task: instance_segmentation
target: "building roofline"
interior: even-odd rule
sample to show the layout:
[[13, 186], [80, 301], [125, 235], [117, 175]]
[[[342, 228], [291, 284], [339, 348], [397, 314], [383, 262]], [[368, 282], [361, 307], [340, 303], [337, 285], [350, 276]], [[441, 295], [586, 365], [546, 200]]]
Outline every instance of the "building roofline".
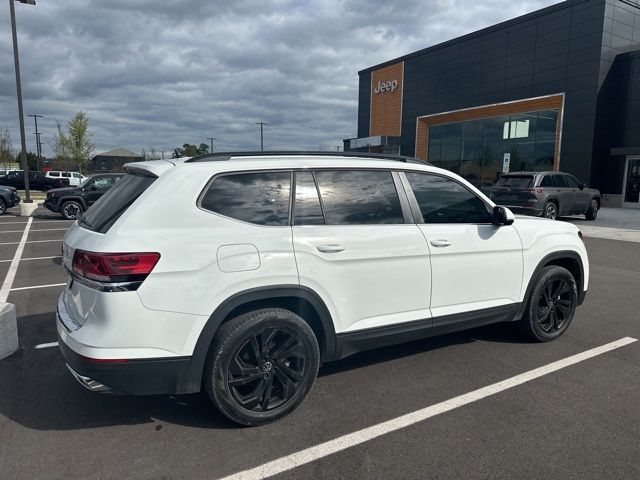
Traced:
[[[375, 70], [420, 56], [428, 53], [432, 53], [445, 48], [477, 37], [496, 32], [529, 20], [585, 3], [592, 1], [590, 0], [567, 0], [560, 3], [552, 5], [499, 23], [455, 38], [408, 54], [368, 67], [359, 71], [357, 75], [363, 75]], [[603, 15], [605, 1], [603, 0]]]

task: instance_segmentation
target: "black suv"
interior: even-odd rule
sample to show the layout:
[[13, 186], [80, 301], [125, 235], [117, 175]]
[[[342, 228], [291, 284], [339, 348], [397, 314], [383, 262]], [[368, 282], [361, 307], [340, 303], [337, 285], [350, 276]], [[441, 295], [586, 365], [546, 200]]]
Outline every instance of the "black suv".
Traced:
[[124, 174], [99, 174], [97, 175], [92, 175], [77, 187], [53, 189], [48, 191], [44, 204], [44, 206], [52, 212], [61, 213], [64, 218], [71, 220], [79, 218], [82, 214], [117, 182]]
[[0, 215], [4, 214], [8, 208], [10, 208], [18, 204], [21, 200], [15, 187], [0, 186]]
[[[68, 187], [69, 185], [69, 178], [48, 178], [45, 173], [34, 171], [29, 171], [29, 184], [30, 190], [39, 190], [45, 192], [55, 188]], [[0, 176], [0, 185], [23, 190], [25, 186], [24, 183], [24, 171], [20, 170], [8, 172], [6, 175]]]
[[491, 198], [496, 204], [506, 206], [515, 213], [543, 216], [554, 220], [561, 215], [585, 215], [587, 220], [595, 220], [601, 205], [601, 193], [596, 189], [590, 189], [571, 175], [566, 173], [548, 171], [550, 172], [515, 172], [502, 175], [491, 190]]

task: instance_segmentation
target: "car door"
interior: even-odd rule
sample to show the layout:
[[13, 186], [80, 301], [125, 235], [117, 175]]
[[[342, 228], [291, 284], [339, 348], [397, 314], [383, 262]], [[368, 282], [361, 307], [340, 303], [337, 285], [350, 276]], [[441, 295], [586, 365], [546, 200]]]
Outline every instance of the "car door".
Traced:
[[574, 193], [573, 189], [569, 188], [565, 179], [565, 175], [561, 174], [553, 174], [557, 200], [559, 205], [558, 212], [558, 216], [571, 214], [574, 203]]
[[573, 202], [572, 209], [571, 213], [576, 214], [582, 214], [586, 211], [588, 202], [590, 199], [589, 194], [580, 188], [581, 183], [577, 179], [571, 175], [565, 173], [564, 178], [567, 186], [572, 192], [572, 198]]
[[333, 169], [295, 172], [295, 195], [292, 231], [300, 284], [317, 292], [327, 304], [332, 314], [337, 333], [394, 325], [411, 321], [424, 321], [429, 324], [430, 275], [429, 250], [419, 228], [413, 223], [406, 196], [395, 173], [385, 170]]
[[522, 283], [523, 267], [522, 244], [514, 226], [493, 226], [489, 205], [473, 191], [459, 181], [445, 175], [420, 172], [407, 172], [401, 176], [408, 188], [410, 200], [424, 221], [418, 225], [429, 245], [432, 271], [431, 311], [434, 328], [443, 322], [456, 321], [445, 317], [472, 311], [505, 306], [511, 306], [518, 302]]

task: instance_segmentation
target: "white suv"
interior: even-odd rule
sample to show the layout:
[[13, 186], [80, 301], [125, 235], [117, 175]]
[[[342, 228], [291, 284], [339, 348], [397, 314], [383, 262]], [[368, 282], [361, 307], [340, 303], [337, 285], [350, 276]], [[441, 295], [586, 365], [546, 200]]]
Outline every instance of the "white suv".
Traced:
[[588, 287], [589, 264], [580, 233], [574, 225], [540, 218], [516, 217], [506, 208], [498, 207], [468, 182], [453, 173], [404, 158], [363, 158], [355, 154], [246, 153], [205, 155], [186, 160], [141, 162], [125, 165], [126, 175], [65, 234], [64, 265], [71, 278], [58, 303], [57, 329], [61, 350], [72, 373], [87, 389], [135, 394], [171, 394], [197, 392], [204, 388], [222, 413], [240, 424], [259, 425], [280, 418], [300, 405], [314, 383], [319, 365], [363, 350], [497, 322], [516, 321], [533, 340], [550, 341], [565, 333]]
[[65, 178], [69, 180], [69, 186], [77, 186], [87, 178], [81, 174], [77, 172], [61, 171], [52, 171], [54, 170], [46, 172], [45, 176], [49, 178], [59, 179], [61, 178]]

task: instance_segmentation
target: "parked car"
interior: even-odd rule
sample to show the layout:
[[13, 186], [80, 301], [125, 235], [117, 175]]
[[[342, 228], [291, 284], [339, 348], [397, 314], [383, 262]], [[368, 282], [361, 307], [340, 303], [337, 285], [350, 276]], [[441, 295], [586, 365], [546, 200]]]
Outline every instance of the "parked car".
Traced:
[[69, 182], [69, 186], [78, 186], [87, 178], [78, 172], [62, 171], [51, 170], [46, 172], [46, 177], [56, 179], [67, 178]]
[[46, 197], [43, 205], [49, 210], [56, 213], [60, 213], [65, 219], [72, 220], [79, 218], [84, 212], [108, 191], [125, 174], [97, 174], [89, 177], [77, 187], [64, 188], [49, 190]]
[[555, 220], [559, 215], [585, 215], [586, 220], [595, 220], [601, 205], [601, 193], [596, 189], [588, 188], [573, 176], [569, 174], [560, 172], [513, 172], [501, 176], [491, 190], [491, 199], [497, 204], [509, 207], [513, 212], [544, 217]]
[[63, 240], [63, 264], [70, 278], [57, 303], [57, 331], [60, 348], [73, 376], [90, 391], [136, 394], [171, 394], [196, 392], [203, 388], [222, 413], [239, 424], [258, 425], [273, 421], [294, 410], [305, 398], [315, 380], [319, 365], [369, 349], [496, 322], [513, 321], [531, 338], [545, 343], [565, 333], [587, 292], [589, 272], [587, 253], [576, 225], [516, 216], [493, 202], [457, 174], [404, 158], [362, 158], [356, 154], [280, 154], [274, 153], [208, 154], [183, 161], [153, 161], [126, 164], [126, 175], [69, 229]]
[[[69, 185], [69, 178], [60, 178], [56, 179], [52, 178], [48, 178], [45, 174], [41, 172], [29, 171], [29, 184], [30, 190], [39, 190], [45, 192], [51, 189], [65, 187]], [[25, 188], [24, 174], [24, 170], [15, 170], [9, 172], [5, 175], [0, 177], [0, 185], [9, 186], [22, 190]]]
[[20, 198], [16, 189], [12, 187], [0, 186], [0, 215], [4, 214], [8, 208], [10, 208], [20, 203]]

